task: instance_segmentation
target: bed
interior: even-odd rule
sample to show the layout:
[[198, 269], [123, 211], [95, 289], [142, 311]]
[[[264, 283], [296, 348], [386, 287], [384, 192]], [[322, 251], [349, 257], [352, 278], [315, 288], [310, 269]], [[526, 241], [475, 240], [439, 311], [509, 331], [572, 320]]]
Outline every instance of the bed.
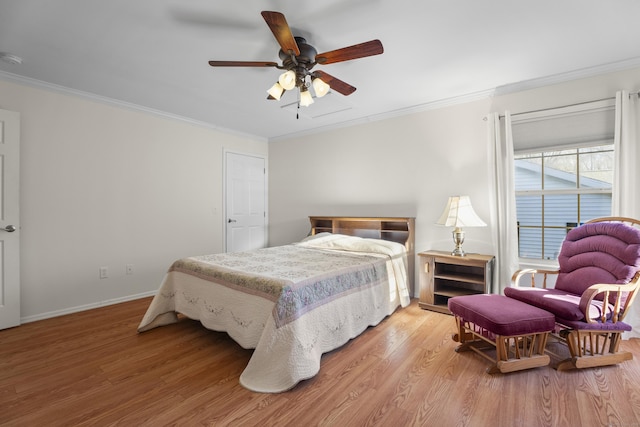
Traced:
[[[200, 322], [208, 329], [227, 332], [242, 348], [255, 349], [240, 379], [241, 386], [256, 392], [275, 393], [289, 390], [301, 381], [315, 376], [319, 372], [321, 355], [335, 349], [362, 333], [367, 327], [376, 325], [400, 306], [405, 307], [410, 303], [410, 279], [414, 272], [408, 268], [413, 242], [413, 232], [407, 234], [407, 241], [401, 242], [358, 236], [358, 228], [336, 229], [319, 232], [312, 226], [312, 234], [300, 242], [250, 251], [189, 257], [177, 260], [170, 267], [159, 290], [153, 299], [138, 328], [142, 332], [179, 321], [178, 313]], [[371, 236], [370, 223], [364, 235]]]

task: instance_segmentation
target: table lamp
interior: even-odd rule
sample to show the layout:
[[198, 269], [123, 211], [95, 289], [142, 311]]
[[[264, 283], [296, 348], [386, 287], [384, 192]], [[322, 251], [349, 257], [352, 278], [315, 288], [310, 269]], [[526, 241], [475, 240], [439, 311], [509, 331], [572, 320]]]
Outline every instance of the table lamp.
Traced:
[[451, 254], [464, 257], [465, 253], [462, 248], [464, 240], [464, 232], [461, 227], [478, 227], [487, 225], [476, 214], [471, 204], [469, 196], [451, 196], [448, 200], [447, 204], [442, 214], [436, 224], [455, 228], [452, 233], [455, 247]]

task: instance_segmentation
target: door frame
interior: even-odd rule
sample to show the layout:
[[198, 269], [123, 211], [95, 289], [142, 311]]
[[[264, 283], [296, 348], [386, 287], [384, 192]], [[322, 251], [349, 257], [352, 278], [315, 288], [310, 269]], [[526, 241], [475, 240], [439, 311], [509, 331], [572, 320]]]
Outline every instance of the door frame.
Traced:
[[221, 221], [222, 221], [223, 237], [223, 249], [226, 254], [227, 250], [227, 220], [229, 216], [227, 210], [227, 184], [228, 180], [227, 161], [227, 154], [233, 154], [243, 156], [259, 158], [264, 161], [265, 173], [264, 177], [265, 181], [264, 190], [264, 207], [265, 211], [264, 232], [264, 241], [268, 242], [269, 209], [268, 206], [268, 177], [269, 173], [268, 168], [268, 159], [266, 155], [254, 153], [245, 152], [223, 148], [222, 165], [223, 174], [222, 209], [223, 211]]

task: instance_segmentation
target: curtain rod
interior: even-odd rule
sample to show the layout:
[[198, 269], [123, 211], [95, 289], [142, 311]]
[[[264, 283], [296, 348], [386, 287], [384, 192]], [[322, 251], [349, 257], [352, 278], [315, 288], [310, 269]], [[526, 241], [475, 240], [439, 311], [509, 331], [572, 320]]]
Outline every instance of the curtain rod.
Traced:
[[[594, 100], [581, 102], [553, 107], [534, 110], [520, 112], [511, 114], [512, 117], [521, 115], [525, 114], [541, 112], [561, 108], [571, 107], [597, 102], [615, 99], [615, 97], [609, 97], [601, 99]], [[504, 118], [504, 115], [500, 115], [499, 118]]]
[[[554, 107], [535, 110], [527, 111], [516, 113], [511, 114], [512, 117], [524, 114], [535, 113], [560, 108], [570, 107], [582, 105], [594, 102], [598, 102], [603, 101], [615, 99], [615, 97], [608, 97], [606, 98], [600, 99], [582, 102]], [[640, 91], [635, 92], [630, 92], [629, 95], [630, 97], [634, 95], [640, 97]], [[499, 115], [499, 118], [504, 118], [504, 115]]]

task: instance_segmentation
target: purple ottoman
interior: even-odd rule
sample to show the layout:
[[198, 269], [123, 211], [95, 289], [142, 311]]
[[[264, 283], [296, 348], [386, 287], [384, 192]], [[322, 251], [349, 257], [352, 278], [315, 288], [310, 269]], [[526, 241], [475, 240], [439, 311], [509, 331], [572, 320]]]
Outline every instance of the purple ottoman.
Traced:
[[[472, 350], [494, 363], [486, 372], [493, 373], [500, 372], [504, 373], [548, 365], [551, 359], [545, 353], [546, 342], [549, 334], [555, 328], [555, 316], [549, 312], [508, 297], [492, 294], [477, 294], [450, 298], [447, 306], [454, 316], [458, 332], [452, 336], [454, 340], [462, 344], [456, 348], [457, 352]], [[495, 357], [491, 357], [486, 351], [495, 349]]]

